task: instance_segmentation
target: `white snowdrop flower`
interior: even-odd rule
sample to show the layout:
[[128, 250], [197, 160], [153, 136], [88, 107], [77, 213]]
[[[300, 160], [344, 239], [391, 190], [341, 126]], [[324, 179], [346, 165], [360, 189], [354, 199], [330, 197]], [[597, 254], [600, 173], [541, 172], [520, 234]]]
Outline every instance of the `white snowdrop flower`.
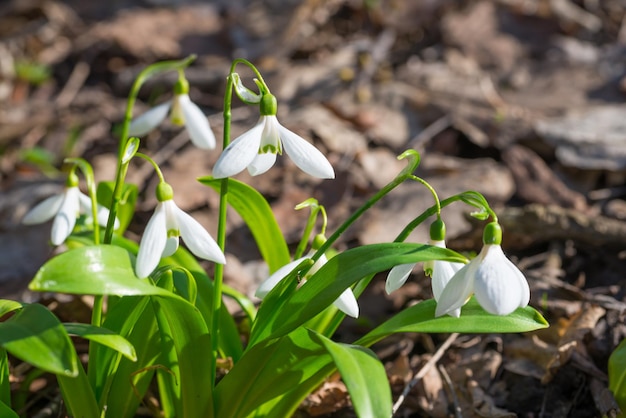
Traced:
[[526, 279], [519, 269], [506, 257], [500, 245], [502, 232], [498, 223], [492, 222], [486, 226], [483, 238], [484, 245], [479, 254], [453, 276], [443, 290], [439, 298], [435, 315], [440, 316], [446, 314], [459, 316], [454, 314], [464, 305], [473, 293], [476, 297], [477, 301], [487, 312], [497, 315], [508, 315], [518, 308], [528, 305], [530, 297], [529, 286]]
[[211, 129], [207, 118], [202, 112], [198, 106], [192, 102], [188, 95], [189, 87], [187, 81], [179, 79], [174, 88], [174, 95], [173, 99], [154, 107], [135, 119], [130, 123], [128, 136], [143, 136], [158, 126], [166, 117], [169, 113], [171, 122], [176, 125], [185, 126], [192, 142], [195, 146], [201, 149], [213, 149], [216, 145], [215, 137]]
[[[76, 224], [76, 220], [81, 213], [87, 216], [86, 224], [91, 222], [92, 208], [91, 199], [80, 191], [78, 185], [78, 179], [75, 174], [70, 174], [66, 183], [66, 187], [63, 193], [51, 196], [44, 200], [29, 211], [23, 218], [22, 223], [29, 225], [43, 223], [54, 218], [51, 233], [51, 241], [53, 245], [57, 246], [63, 243], [69, 236], [73, 230]], [[101, 205], [97, 205], [97, 217], [99, 225], [106, 226], [109, 214], [109, 210]], [[115, 228], [119, 228], [119, 222], [116, 218]]]
[[[297, 259], [287, 264], [279, 269], [271, 275], [260, 285], [255, 294], [256, 297], [262, 299], [283, 279], [304, 260], [311, 257], [312, 253], [304, 257]], [[359, 308], [358, 303], [351, 288], [347, 288], [332, 304], [346, 314], [357, 319], [359, 315]], [[304, 280], [318, 271], [327, 261], [327, 257], [323, 254], [314, 264], [307, 273]]]
[[181, 235], [190, 251], [198, 257], [221, 264], [226, 264], [225, 256], [217, 244], [202, 225], [178, 207], [173, 200], [173, 190], [169, 184], [162, 182], [157, 187], [157, 198], [159, 202], [145, 229], [144, 234], [140, 242], [135, 268], [136, 275], [141, 278], [147, 277], [158, 265], [161, 258], [172, 255], [178, 248]]
[[283, 148], [287, 154], [300, 169], [312, 176], [327, 179], [331, 179], [335, 177], [334, 171], [330, 163], [320, 151], [304, 139], [281, 125], [276, 118], [277, 101], [273, 95], [267, 93], [261, 98], [260, 109], [261, 117], [254, 127], [231, 142], [220, 156], [213, 169], [213, 178], [223, 178], [235, 175], [247, 168], [250, 174], [254, 176], [264, 173], [274, 165], [277, 154], [282, 154]]

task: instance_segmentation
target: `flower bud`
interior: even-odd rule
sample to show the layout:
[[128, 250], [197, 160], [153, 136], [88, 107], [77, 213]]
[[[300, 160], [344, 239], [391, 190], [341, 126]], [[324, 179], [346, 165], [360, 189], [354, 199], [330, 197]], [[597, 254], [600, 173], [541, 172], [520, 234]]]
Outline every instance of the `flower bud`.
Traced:
[[497, 245], [501, 245], [502, 237], [502, 230], [500, 225], [496, 222], [491, 222], [485, 226], [483, 233], [483, 242], [485, 245], [489, 245], [493, 244]]

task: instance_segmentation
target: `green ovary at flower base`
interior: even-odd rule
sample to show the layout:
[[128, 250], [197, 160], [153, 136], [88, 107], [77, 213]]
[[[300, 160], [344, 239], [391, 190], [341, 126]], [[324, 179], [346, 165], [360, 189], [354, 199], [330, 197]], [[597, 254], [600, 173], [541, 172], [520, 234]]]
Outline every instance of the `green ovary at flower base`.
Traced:
[[188, 82], [181, 75], [174, 88], [174, 95], [173, 99], [159, 105], [146, 112], [131, 122], [128, 134], [132, 136], [142, 136], [153, 130], [165, 119], [169, 113], [170, 119], [173, 124], [185, 126], [192, 142], [195, 146], [201, 149], [214, 149], [216, 145], [215, 137], [210, 127], [208, 120], [197, 105], [192, 102], [188, 95], [189, 89]]
[[250, 174], [254, 176], [264, 173], [274, 165], [277, 154], [282, 154], [283, 147], [287, 154], [300, 169], [312, 176], [327, 179], [331, 179], [335, 177], [334, 171], [330, 163], [320, 151], [304, 139], [281, 125], [276, 117], [277, 109], [276, 99], [271, 93], [265, 92], [262, 96], [260, 102], [260, 110], [261, 116], [257, 124], [251, 129], [232, 141], [223, 152], [214, 166], [213, 173], [213, 178], [226, 178], [237, 174], [247, 168]]
[[182, 237], [191, 252], [197, 257], [225, 265], [225, 257], [217, 244], [202, 225], [178, 207], [173, 200], [173, 192], [171, 186], [162, 181], [157, 187], [157, 198], [159, 202], [152, 217], [150, 218], [140, 243], [135, 269], [136, 275], [141, 278], [146, 277], [156, 268], [161, 258], [172, 255], [178, 248], [180, 235]]
[[[54, 218], [51, 233], [51, 241], [53, 245], [57, 246], [62, 244], [69, 236], [75, 227], [77, 217], [82, 213], [91, 216], [92, 210], [92, 204], [90, 198], [81, 192], [78, 186], [79, 181], [77, 175], [72, 171], [68, 177], [66, 183], [66, 187], [63, 193], [49, 197], [30, 210], [23, 218], [22, 223], [29, 225], [43, 223]], [[97, 205], [97, 220], [100, 225], [106, 226], [109, 214], [109, 210], [103, 206]], [[116, 218], [114, 228], [119, 228], [119, 222]]]
[[477, 301], [487, 312], [497, 315], [508, 315], [518, 308], [527, 306], [530, 298], [530, 290], [526, 279], [519, 269], [506, 257], [501, 247], [502, 230], [497, 222], [491, 222], [485, 228], [483, 236], [484, 245], [479, 254], [453, 276], [443, 290], [436, 308], [436, 316], [447, 314], [455, 316], [457, 311], [463, 306], [473, 293], [476, 297]]
[[[456, 272], [460, 270], [465, 264], [461, 263], [451, 262], [440, 260], [429, 261], [424, 263], [424, 273], [432, 278], [432, 289], [434, 298], [438, 301], [444, 288]], [[390, 271], [387, 278], [385, 286], [385, 290], [389, 294], [398, 289], [405, 283], [416, 264], [405, 264], [393, 267]], [[445, 225], [441, 219], [437, 219], [430, 227], [430, 237], [428, 244], [442, 248], [446, 248], [445, 241]], [[460, 308], [450, 314], [458, 317], [460, 313]]]

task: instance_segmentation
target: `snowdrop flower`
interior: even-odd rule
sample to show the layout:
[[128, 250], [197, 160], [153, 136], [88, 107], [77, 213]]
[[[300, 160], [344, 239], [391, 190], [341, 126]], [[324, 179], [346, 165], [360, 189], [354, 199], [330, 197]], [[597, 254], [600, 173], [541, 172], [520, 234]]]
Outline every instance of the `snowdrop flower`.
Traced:
[[[435, 300], [438, 301], [443, 289], [455, 273], [463, 267], [463, 263], [450, 262], [441, 260], [424, 261], [424, 273], [432, 278], [432, 289]], [[385, 291], [389, 294], [398, 289], [405, 283], [416, 264], [417, 263], [394, 266], [390, 271], [387, 278], [385, 286]], [[445, 225], [441, 219], [437, 219], [430, 227], [430, 239], [428, 244], [442, 248], [446, 248], [444, 237], [445, 237]]]
[[157, 186], [157, 198], [159, 202], [152, 217], [150, 218], [140, 243], [135, 269], [136, 275], [141, 278], [146, 277], [157, 267], [161, 258], [172, 255], [178, 248], [180, 235], [184, 239], [190, 251], [198, 257], [221, 264], [226, 264], [225, 256], [217, 244], [206, 230], [194, 219], [178, 207], [173, 200], [173, 190], [169, 184], [162, 182]]
[[529, 303], [530, 293], [528, 284], [523, 274], [505, 255], [500, 245], [502, 233], [499, 223], [493, 222], [486, 226], [483, 236], [484, 245], [479, 254], [453, 276], [443, 290], [439, 298], [435, 315], [438, 316], [452, 314], [462, 307], [473, 293], [479, 303], [487, 312], [497, 315], [508, 315], [520, 307], [524, 307]]
[[[66, 183], [66, 187], [63, 193], [52, 196], [44, 200], [29, 211], [23, 218], [22, 223], [29, 225], [43, 223], [54, 218], [51, 233], [51, 241], [53, 245], [57, 246], [61, 244], [69, 237], [75, 226], [77, 217], [82, 213], [87, 215], [88, 223], [92, 213], [92, 205], [90, 197], [82, 193], [79, 189], [78, 185], [79, 181], [77, 176], [72, 172], [68, 178]], [[97, 205], [97, 220], [100, 225], [106, 226], [109, 214], [109, 210], [101, 205]], [[119, 222], [116, 218], [115, 228], [119, 228]]]
[[320, 178], [331, 179], [335, 177], [334, 171], [330, 163], [320, 151], [304, 139], [281, 125], [276, 118], [277, 106], [276, 98], [271, 93], [265, 93], [260, 100], [260, 110], [261, 116], [256, 126], [240, 136], [227, 146], [214, 166], [213, 173], [213, 178], [223, 178], [235, 175], [247, 168], [250, 174], [254, 176], [264, 173], [274, 165], [277, 154], [282, 154], [283, 148], [297, 166], [309, 175]]
[[[308, 255], [295, 260], [282, 267], [275, 272], [260, 285], [255, 294], [256, 297], [262, 299], [283, 279], [304, 260], [311, 257], [312, 253]], [[351, 288], [347, 288], [333, 303], [334, 306], [351, 317], [358, 318], [359, 312], [359, 306]], [[305, 278], [312, 276], [315, 273], [327, 262], [327, 257], [323, 254], [309, 270]]]
[[149, 110], [131, 122], [128, 135], [133, 136], [141, 136], [146, 134], [158, 126], [166, 117], [169, 113], [171, 122], [176, 125], [185, 126], [192, 142], [197, 147], [203, 149], [211, 149], [215, 148], [216, 142], [215, 137], [210, 127], [208, 120], [197, 105], [191, 101], [188, 94], [189, 88], [188, 82], [184, 79], [179, 79], [174, 88], [174, 98]]

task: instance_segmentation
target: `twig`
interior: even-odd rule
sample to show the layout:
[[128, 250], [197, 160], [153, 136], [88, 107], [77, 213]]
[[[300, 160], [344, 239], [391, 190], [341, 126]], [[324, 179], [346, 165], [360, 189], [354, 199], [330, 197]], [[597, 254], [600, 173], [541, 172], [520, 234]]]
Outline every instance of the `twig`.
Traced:
[[59, 107], [62, 108], [69, 106], [77, 94], [84, 84], [90, 72], [90, 65], [83, 61], [79, 61], [75, 66], [67, 82], [60, 93], [58, 95], [56, 100]]
[[462, 415], [459, 400], [457, 396], [452, 382], [445, 368], [441, 365], [439, 365], [438, 368], [439, 371], [449, 388], [454, 406], [455, 418], [462, 418]]
[[444, 353], [460, 334], [457, 333], [452, 333], [433, 355], [406, 385], [402, 393], [394, 405], [392, 411], [394, 415], [396, 413], [410, 391], [426, 374], [437, 362], [442, 357]]
[[450, 115], [446, 114], [435, 121], [428, 126], [424, 129], [417, 135], [408, 142], [408, 148], [417, 148], [431, 139], [435, 136], [451, 126], [452, 121]]

